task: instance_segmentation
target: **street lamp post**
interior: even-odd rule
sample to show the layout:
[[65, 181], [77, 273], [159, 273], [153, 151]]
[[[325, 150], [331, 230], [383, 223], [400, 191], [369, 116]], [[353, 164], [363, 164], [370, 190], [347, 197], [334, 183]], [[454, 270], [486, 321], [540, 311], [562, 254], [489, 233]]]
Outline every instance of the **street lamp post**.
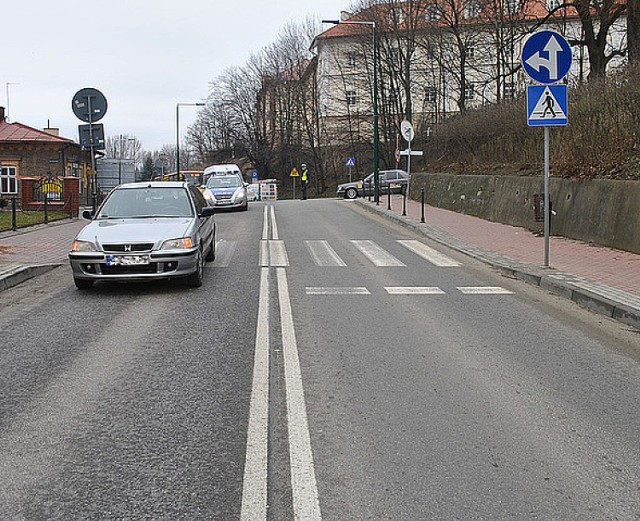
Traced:
[[362, 25], [371, 26], [372, 30], [373, 71], [373, 115], [374, 137], [373, 150], [374, 172], [374, 198], [376, 205], [380, 205], [379, 174], [379, 136], [378, 113], [378, 90], [377, 71], [378, 57], [376, 37], [376, 23], [372, 21], [352, 21], [330, 20], [322, 20], [322, 23], [332, 24], [337, 25], [341, 24], [354, 25]]
[[19, 83], [13, 82], [7, 82], [5, 83], [6, 89], [6, 113], [5, 117], [6, 121], [9, 121], [10, 108], [9, 93], [9, 88], [10, 86], [19, 85]]
[[205, 106], [205, 102], [196, 102], [194, 103], [177, 103], [176, 106], [176, 164], [177, 180], [180, 181], [181, 180], [180, 171], [180, 154], [179, 150], [180, 144], [180, 137], [179, 114], [179, 106]]

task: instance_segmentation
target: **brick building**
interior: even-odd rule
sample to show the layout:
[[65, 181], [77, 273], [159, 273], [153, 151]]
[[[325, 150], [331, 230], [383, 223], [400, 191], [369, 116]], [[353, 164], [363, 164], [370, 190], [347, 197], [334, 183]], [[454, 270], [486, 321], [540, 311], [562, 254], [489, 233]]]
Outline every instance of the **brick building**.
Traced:
[[11, 123], [5, 120], [5, 108], [0, 106], [0, 198], [10, 196], [22, 194], [22, 180], [38, 178], [49, 175], [61, 178], [75, 177], [80, 179], [78, 185], [81, 192], [86, 191], [86, 175], [91, 167], [90, 153], [82, 150], [81, 146], [73, 140], [58, 136], [58, 129], [49, 129], [39, 130], [17, 122]]

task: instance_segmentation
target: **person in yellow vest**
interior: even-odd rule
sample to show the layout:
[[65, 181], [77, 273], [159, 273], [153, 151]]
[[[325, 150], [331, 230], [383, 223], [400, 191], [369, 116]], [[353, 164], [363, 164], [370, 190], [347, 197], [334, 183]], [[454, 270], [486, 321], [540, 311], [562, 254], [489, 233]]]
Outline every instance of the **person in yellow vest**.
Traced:
[[301, 168], [301, 184], [302, 196], [302, 200], [306, 200], [307, 198], [307, 188], [309, 180], [308, 178], [308, 174], [307, 165], [302, 163]]

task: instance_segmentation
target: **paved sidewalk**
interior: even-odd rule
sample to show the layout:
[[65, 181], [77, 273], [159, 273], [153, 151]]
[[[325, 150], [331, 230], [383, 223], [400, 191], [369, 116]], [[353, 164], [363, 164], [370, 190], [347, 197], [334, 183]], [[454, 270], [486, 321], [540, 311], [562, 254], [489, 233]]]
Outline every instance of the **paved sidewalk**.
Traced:
[[0, 292], [35, 276], [45, 273], [58, 266], [68, 263], [67, 255], [75, 236], [88, 221], [84, 219], [70, 219], [54, 222], [48, 225], [39, 225], [22, 229], [15, 232], [0, 232]]
[[388, 204], [387, 196], [382, 196], [379, 207], [365, 199], [357, 199], [356, 203], [371, 211], [376, 212], [417, 231], [430, 238], [489, 264], [508, 274], [544, 288], [556, 294], [572, 300], [583, 306], [640, 329], [640, 255], [593, 245], [560, 237], [550, 237], [550, 267], [544, 268], [544, 239], [525, 229], [488, 221], [471, 216], [425, 205], [425, 223], [421, 224], [422, 209], [419, 201], [407, 200], [407, 217], [402, 216], [403, 203], [402, 196], [393, 196], [391, 203], [392, 211], [387, 210]]

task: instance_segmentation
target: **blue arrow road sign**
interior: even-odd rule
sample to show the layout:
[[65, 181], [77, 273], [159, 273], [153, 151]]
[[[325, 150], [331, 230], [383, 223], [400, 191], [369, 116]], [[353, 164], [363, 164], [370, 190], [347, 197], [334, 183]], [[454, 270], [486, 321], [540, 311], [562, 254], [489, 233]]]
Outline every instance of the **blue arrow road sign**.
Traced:
[[572, 57], [572, 51], [566, 39], [557, 32], [545, 30], [532, 34], [523, 46], [522, 55], [522, 62], [525, 72], [535, 81], [542, 84], [552, 84], [561, 81], [566, 75], [571, 67]]
[[563, 126], [568, 124], [568, 89], [567, 85], [562, 84], [558, 85], [531, 85], [527, 87], [527, 104], [528, 126]]
[[346, 166], [349, 167], [354, 167], [355, 165], [355, 158], [353, 157], [350, 157], [346, 158]]

